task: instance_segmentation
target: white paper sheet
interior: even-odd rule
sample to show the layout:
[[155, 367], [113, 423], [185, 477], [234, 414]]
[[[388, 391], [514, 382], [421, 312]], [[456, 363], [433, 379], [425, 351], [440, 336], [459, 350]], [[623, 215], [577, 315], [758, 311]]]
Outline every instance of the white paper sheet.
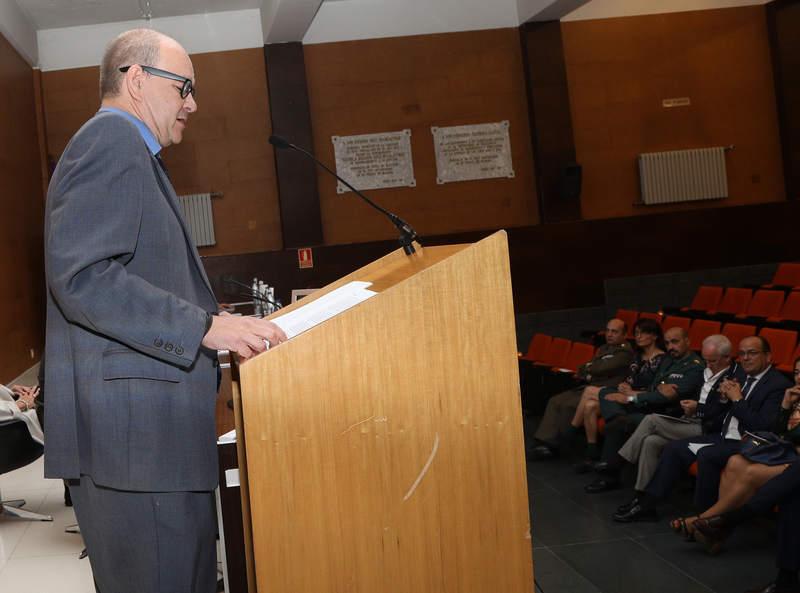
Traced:
[[702, 448], [713, 445], [710, 443], [690, 443], [689, 442], [688, 447], [693, 454], [697, 455], [698, 451]]
[[371, 282], [354, 281], [332, 291], [327, 294], [280, 317], [273, 320], [286, 334], [290, 339], [311, 328], [376, 295], [376, 292], [367, 289]]

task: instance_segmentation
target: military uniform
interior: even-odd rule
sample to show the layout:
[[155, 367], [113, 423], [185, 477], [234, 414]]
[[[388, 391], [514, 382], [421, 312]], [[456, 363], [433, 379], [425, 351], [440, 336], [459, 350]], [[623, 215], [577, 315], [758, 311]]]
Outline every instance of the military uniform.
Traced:
[[577, 388], [557, 394], [549, 400], [542, 420], [534, 437], [554, 448], [558, 445], [559, 436], [567, 429], [574, 415], [582, 393], [586, 384], [605, 387], [618, 384], [625, 379], [634, 356], [631, 346], [627, 341], [619, 345], [606, 344], [600, 347], [592, 360], [581, 366], [577, 372], [577, 376], [587, 383]]
[[[681, 415], [680, 400], [691, 399], [697, 400], [704, 381], [705, 364], [699, 356], [690, 350], [681, 359], [666, 358], [658, 370], [648, 390], [631, 397], [631, 401], [626, 404], [600, 399], [600, 412], [607, 421], [602, 456], [603, 460], [610, 461], [647, 414], [654, 412], [677, 416]], [[673, 398], [669, 398], [660, 393], [657, 388], [662, 384], [675, 384], [677, 393]]]

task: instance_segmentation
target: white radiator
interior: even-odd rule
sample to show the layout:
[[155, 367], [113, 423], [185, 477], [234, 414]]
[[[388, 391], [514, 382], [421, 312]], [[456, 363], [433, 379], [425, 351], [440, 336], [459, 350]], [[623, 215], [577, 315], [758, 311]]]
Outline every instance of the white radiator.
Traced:
[[638, 159], [640, 176], [642, 201], [648, 205], [723, 198], [728, 197], [728, 191], [725, 156], [726, 147], [706, 148], [641, 154]]
[[213, 213], [210, 193], [201, 193], [179, 196], [179, 201], [184, 218], [189, 228], [192, 237], [197, 247], [215, 245], [215, 237], [213, 219]]

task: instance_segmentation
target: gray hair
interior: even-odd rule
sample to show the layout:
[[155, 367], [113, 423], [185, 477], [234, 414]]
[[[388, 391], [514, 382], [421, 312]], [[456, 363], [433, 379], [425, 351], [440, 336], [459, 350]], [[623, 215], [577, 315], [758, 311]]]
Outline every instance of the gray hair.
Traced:
[[114, 97], [119, 94], [124, 74], [119, 71], [120, 67], [137, 64], [155, 66], [159, 60], [161, 43], [166, 37], [159, 32], [149, 29], [140, 28], [124, 32], [111, 41], [106, 48], [100, 68], [100, 98]]
[[712, 346], [721, 356], [730, 356], [732, 349], [732, 345], [730, 341], [726, 336], [719, 334], [714, 334], [705, 338], [702, 343], [703, 346]]

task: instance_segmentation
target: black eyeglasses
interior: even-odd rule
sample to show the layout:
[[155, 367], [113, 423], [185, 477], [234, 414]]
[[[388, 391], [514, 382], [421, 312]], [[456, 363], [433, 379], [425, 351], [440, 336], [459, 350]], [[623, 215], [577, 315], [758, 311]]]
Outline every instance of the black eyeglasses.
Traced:
[[[181, 82], [182, 86], [179, 90], [181, 98], [185, 99], [190, 94], [195, 97], [196, 90], [191, 80], [185, 77], [160, 69], [144, 65], [139, 65], [142, 69], [144, 71], [154, 76]], [[119, 67], [120, 72], [125, 73], [129, 70], [131, 66]]]

